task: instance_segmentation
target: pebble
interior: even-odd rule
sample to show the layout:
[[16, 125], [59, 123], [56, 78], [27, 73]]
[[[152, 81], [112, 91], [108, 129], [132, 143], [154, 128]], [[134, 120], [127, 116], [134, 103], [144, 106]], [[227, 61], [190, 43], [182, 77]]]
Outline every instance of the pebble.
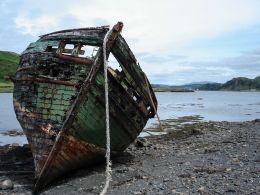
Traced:
[[141, 179], [148, 179], [150, 177], [145, 176], [141, 176]]
[[163, 182], [167, 182], [171, 180], [169, 178], [165, 178], [163, 181]]
[[134, 191], [133, 194], [136, 195], [142, 195], [143, 193], [139, 191]]
[[205, 189], [202, 185], [198, 190], [199, 194], [205, 194]]
[[[257, 149], [258, 137], [254, 135], [251, 141], [251, 134], [244, 135], [242, 130], [235, 130], [231, 136], [226, 129], [225, 134], [229, 137], [224, 140], [230, 140], [237, 144], [222, 144], [222, 131], [215, 131], [211, 134], [207, 131], [213, 137], [206, 137], [207, 133], [203, 135], [204, 140], [198, 140], [194, 137], [190, 137], [186, 139], [174, 139], [177, 144], [171, 147], [172, 141], [168, 140], [163, 143], [167, 146], [163, 146], [154, 138], [151, 139], [147, 138], [150, 148], [145, 147], [141, 148], [136, 148], [132, 146], [134, 152], [132, 152], [123, 159], [127, 165], [121, 165], [121, 156], [119, 163], [114, 167], [115, 177], [115, 185], [123, 183], [121, 187], [116, 187], [119, 193], [125, 192], [136, 195], [143, 194], [167, 194], [184, 195], [191, 193], [203, 195], [217, 193], [221, 194], [226, 193], [235, 193], [244, 194], [253, 192], [257, 194], [258, 184], [258, 171], [257, 166], [260, 161], [260, 156]], [[82, 182], [86, 181], [80, 177], [79, 188], [80, 193], [86, 192], [93, 193], [97, 193], [102, 190], [98, 182], [96, 187], [82, 188]], [[100, 173], [99, 168], [98, 171], [90, 171], [90, 177], [99, 177]], [[200, 171], [196, 172], [192, 167], [198, 167], [199, 163], [203, 163], [204, 168]], [[64, 191], [64, 186], [59, 191], [60, 185], [53, 189], [52, 192], [59, 194], [60, 191]], [[14, 185], [15, 192], [19, 194], [18, 190], [25, 190], [24, 188]], [[201, 148], [199, 154], [194, 153], [196, 148]], [[182, 152], [189, 145], [189, 151]], [[0, 191], [0, 193], [10, 192], [12, 190]], [[162, 160], [163, 155], [167, 157], [167, 160]], [[0, 189], [2, 188], [2, 180], [0, 180]], [[20, 161], [17, 160], [15, 165], [19, 165]], [[172, 147], [176, 151], [169, 151]], [[157, 173], [160, 173], [161, 177], [157, 177]], [[141, 156], [142, 153], [150, 155]], [[207, 168], [209, 168], [210, 175], [207, 172]], [[9, 178], [2, 176], [3, 180]], [[153, 147], [159, 150], [152, 150]], [[68, 186], [69, 190], [73, 187]], [[223, 159], [227, 161], [224, 164]], [[238, 179], [235, 175], [239, 175]], [[164, 149], [168, 150], [165, 153]], [[131, 158], [134, 154], [134, 159]], [[214, 183], [219, 184], [214, 186]], [[227, 183], [230, 185], [223, 185]], [[218, 153], [214, 154], [217, 150]], [[239, 138], [234, 136], [240, 136]], [[247, 129], [250, 130], [249, 126]]]
[[232, 169], [233, 168], [226, 168], [226, 172], [230, 172]]
[[5, 180], [0, 183], [0, 187], [2, 190], [13, 189], [13, 183], [10, 179], [6, 179], [8, 180]]
[[128, 171], [127, 168], [123, 168], [123, 169], [116, 170], [117, 173], [126, 173]]
[[143, 138], [138, 138], [137, 140], [136, 138], [135, 146], [138, 147], [147, 147], [148, 145], [147, 139]]

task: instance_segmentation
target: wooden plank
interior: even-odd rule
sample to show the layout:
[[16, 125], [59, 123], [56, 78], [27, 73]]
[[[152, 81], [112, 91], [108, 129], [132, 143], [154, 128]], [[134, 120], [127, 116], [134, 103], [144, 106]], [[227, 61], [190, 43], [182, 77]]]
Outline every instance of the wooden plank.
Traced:
[[[150, 102], [150, 98], [146, 88], [145, 76], [132, 52], [122, 36], [118, 36], [118, 37], [112, 50], [112, 52], [120, 64], [125, 75], [125, 78], [130, 86], [132, 86], [133, 89], [137, 91], [139, 95], [143, 100], [147, 107], [149, 106], [152, 107], [152, 114], [151, 112], [150, 117], [154, 116], [156, 111], [153, 108]], [[157, 101], [155, 95], [149, 82], [148, 83], [148, 88], [152, 91], [151, 95], [155, 105], [156, 108], [157, 106]]]
[[[55, 166], [56, 165], [52, 165], [62, 146], [64, 137], [63, 135], [65, 131], [68, 131], [72, 124], [78, 111], [80, 108], [82, 101], [83, 101], [92, 81], [95, 77], [96, 74], [99, 70], [103, 62], [102, 48], [99, 48], [99, 50], [97, 53], [95, 62], [91, 69], [89, 74], [82, 85], [79, 93], [74, 101], [70, 110], [67, 114], [67, 117], [63, 124], [62, 128], [56, 138], [56, 140], [47, 158], [36, 182], [35, 185], [34, 191], [38, 191], [41, 187], [42, 188], [45, 183], [46, 176], [48, 176], [50, 171], [51, 166]], [[113, 28], [110, 35], [109, 34], [107, 45], [107, 56], [108, 56], [116, 39], [121, 31], [123, 26], [123, 24], [119, 22]]]

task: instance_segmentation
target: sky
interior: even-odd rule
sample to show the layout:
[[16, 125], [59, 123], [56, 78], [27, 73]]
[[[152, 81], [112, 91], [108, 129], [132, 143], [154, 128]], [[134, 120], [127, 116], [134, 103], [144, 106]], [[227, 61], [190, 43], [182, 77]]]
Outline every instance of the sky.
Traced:
[[0, 0], [0, 50], [11, 51], [20, 53], [32, 42], [36, 41], [40, 35], [59, 30], [65, 29], [108, 25], [112, 26], [120, 20], [125, 24], [122, 33], [136, 57], [140, 65], [152, 83], [161, 84], [179, 85], [194, 82], [207, 81], [223, 83], [235, 77], [244, 77], [253, 78], [260, 75], [260, 0], [141, 0], [112, 0], [108, 1], [102, 0], [64, 0], [60, 1], [48, 0]]

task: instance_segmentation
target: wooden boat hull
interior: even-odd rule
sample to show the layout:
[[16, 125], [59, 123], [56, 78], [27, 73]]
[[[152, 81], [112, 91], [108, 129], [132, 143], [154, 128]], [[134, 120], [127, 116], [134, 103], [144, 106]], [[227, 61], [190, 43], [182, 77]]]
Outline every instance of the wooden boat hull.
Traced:
[[[108, 29], [104, 28], [74, 29], [66, 31], [61, 31], [43, 36], [40, 40], [30, 45], [22, 55], [14, 81], [14, 106], [17, 117], [26, 135], [33, 154], [35, 167], [35, 191], [39, 190], [54, 179], [67, 172], [80, 167], [95, 163], [104, 157], [104, 150], [106, 143], [105, 124], [104, 79], [102, 67], [102, 41]], [[122, 71], [119, 75], [112, 70], [108, 71], [109, 87], [111, 146], [111, 151], [122, 151], [134, 141], [146, 124], [148, 119], [154, 116], [155, 111], [151, 106], [151, 100], [157, 105], [157, 101], [149, 83], [145, 83], [144, 75], [131, 51], [120, 34], [122, 23], [117, 23], [110, 35], [107, 50], [107, 55], [112, 52], [122, 67]], [[80, 44], [96, 45], [100, 47], [95, 58], [81, 58], [77, 56], [63, 54], [66, 43], [73, 43], [75, 48], [71, 52], [77, 51], [77, 55], [82, 51], [76, 47]], [[149, 99], [148, 92], [152, 94], [153, 100]]]

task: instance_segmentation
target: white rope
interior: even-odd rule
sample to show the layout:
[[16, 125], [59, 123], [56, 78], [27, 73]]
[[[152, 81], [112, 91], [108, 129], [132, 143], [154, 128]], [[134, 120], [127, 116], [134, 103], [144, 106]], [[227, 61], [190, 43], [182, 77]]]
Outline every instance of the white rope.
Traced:
[[104, 69], [105, 87], [105, 101], [106, 107], [105, 105], [106, 113], [106, 180], [105, 185], [100, 195], [105, 195], [109, 186], [110, 181], [112, 181], [112, 168], [111, 170], [112, 163], [110, 159], [110, 136], [109, 117], [109, 109], [108, 90], [108, 86], [107, 67], [107, 63], [106, 50], [106, 46], [108, 39], [109, 34], [110, 36], [111, 31], [112, 30], [108, 31], [104, 38], [103, 43], [103, 51], [104, 65]]

